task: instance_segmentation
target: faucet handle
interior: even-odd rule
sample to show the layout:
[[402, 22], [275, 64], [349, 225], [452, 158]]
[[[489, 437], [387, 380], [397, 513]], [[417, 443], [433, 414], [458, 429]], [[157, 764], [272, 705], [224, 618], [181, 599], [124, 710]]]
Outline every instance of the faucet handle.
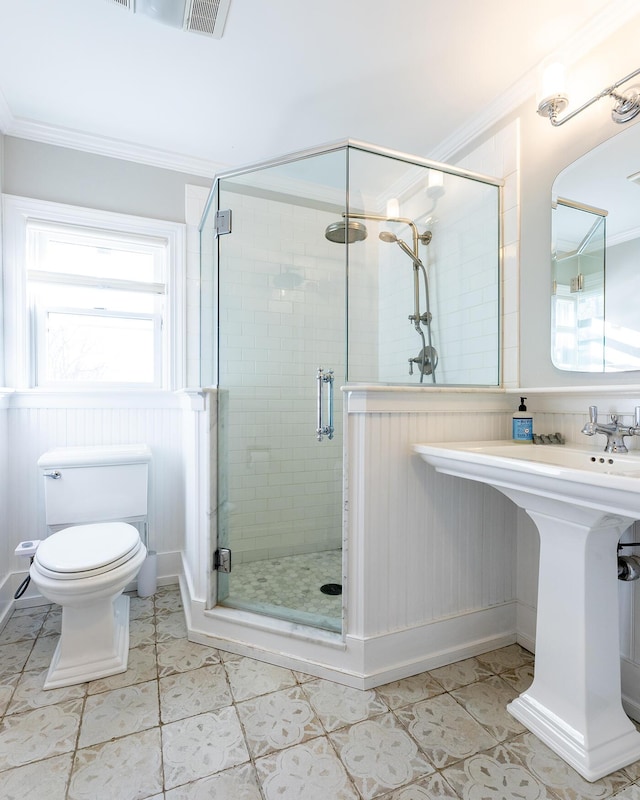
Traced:
[[590, 423], [595, 423], [597, 422], [598, 412], [597, 406], [593, 405], [592, 405], [590, 406], [589, 407], [589, 419]]

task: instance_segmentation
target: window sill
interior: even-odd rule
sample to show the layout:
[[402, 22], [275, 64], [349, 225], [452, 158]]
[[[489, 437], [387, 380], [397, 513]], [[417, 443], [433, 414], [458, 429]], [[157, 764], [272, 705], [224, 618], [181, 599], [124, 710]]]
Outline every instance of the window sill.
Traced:
[[182, 408], [182, 402], [179, 394], [169, 390], [113, 389], [71, 390], [49, 389], [9, 390], [0, 389], [0, 396], [6, 391], [5, 398], [7, 408], [143, 408], [147, 409], [160, 408]]

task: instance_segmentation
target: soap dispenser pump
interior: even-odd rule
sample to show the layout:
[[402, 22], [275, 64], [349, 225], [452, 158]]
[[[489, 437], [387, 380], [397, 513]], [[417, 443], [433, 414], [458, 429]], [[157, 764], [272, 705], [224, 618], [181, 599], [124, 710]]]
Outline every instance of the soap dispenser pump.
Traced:
[[514, 442], [523, 443], [531, 443], [533, 439], [533, 423], [531, 415], [527, 411], [525, 403], [526, 397], [521, 397], [518, 411], [514, 413], [512, 421], [512, 437]]

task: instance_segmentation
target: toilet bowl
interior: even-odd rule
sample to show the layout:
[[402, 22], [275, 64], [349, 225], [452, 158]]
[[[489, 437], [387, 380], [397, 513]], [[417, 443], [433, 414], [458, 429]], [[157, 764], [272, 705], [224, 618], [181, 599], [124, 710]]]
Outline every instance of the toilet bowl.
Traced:
[[129, 635], [129, 597], [123, 594], [125, 587], [137, 576], [148, 552], [136, 527], [129, 520], [146, 520], [147, 502], [147, 470], [151, 454], [146, 446], [93, 448], [61, 448], [43, 455], [38, 463], [45, 482], [45, 508], [48, 527], [56, 527], [37, 547], [30, 569], [31, 580], [45, 599], [62, 607], [62, 631], [44, 685], [48, 689], [86, 682], [125, 671], [128, 663]]
[[80, 683], [125, 671], [127, 667], [129, 642], [129, 597], [122, 594], [125, 587], [137, 574], [146, 556], [146, 550], [135, 527], [127, 523], [98, 523], [91, 525], [71, 527], [53, 534], [40, 544], [30, 569], [31, 578], [44, 598], [63, 607], [62, 632], [44, 685], [45, 689]]

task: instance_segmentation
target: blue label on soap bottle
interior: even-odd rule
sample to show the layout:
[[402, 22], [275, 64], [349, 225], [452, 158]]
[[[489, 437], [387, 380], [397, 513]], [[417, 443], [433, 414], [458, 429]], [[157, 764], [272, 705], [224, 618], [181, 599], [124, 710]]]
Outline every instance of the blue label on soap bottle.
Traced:
[[512, 432], [512, 438], [517, 441], [532, 441], [533, 437], [532, 424], [532, 418], [514, 418], [512, 421], [513, 425]]

